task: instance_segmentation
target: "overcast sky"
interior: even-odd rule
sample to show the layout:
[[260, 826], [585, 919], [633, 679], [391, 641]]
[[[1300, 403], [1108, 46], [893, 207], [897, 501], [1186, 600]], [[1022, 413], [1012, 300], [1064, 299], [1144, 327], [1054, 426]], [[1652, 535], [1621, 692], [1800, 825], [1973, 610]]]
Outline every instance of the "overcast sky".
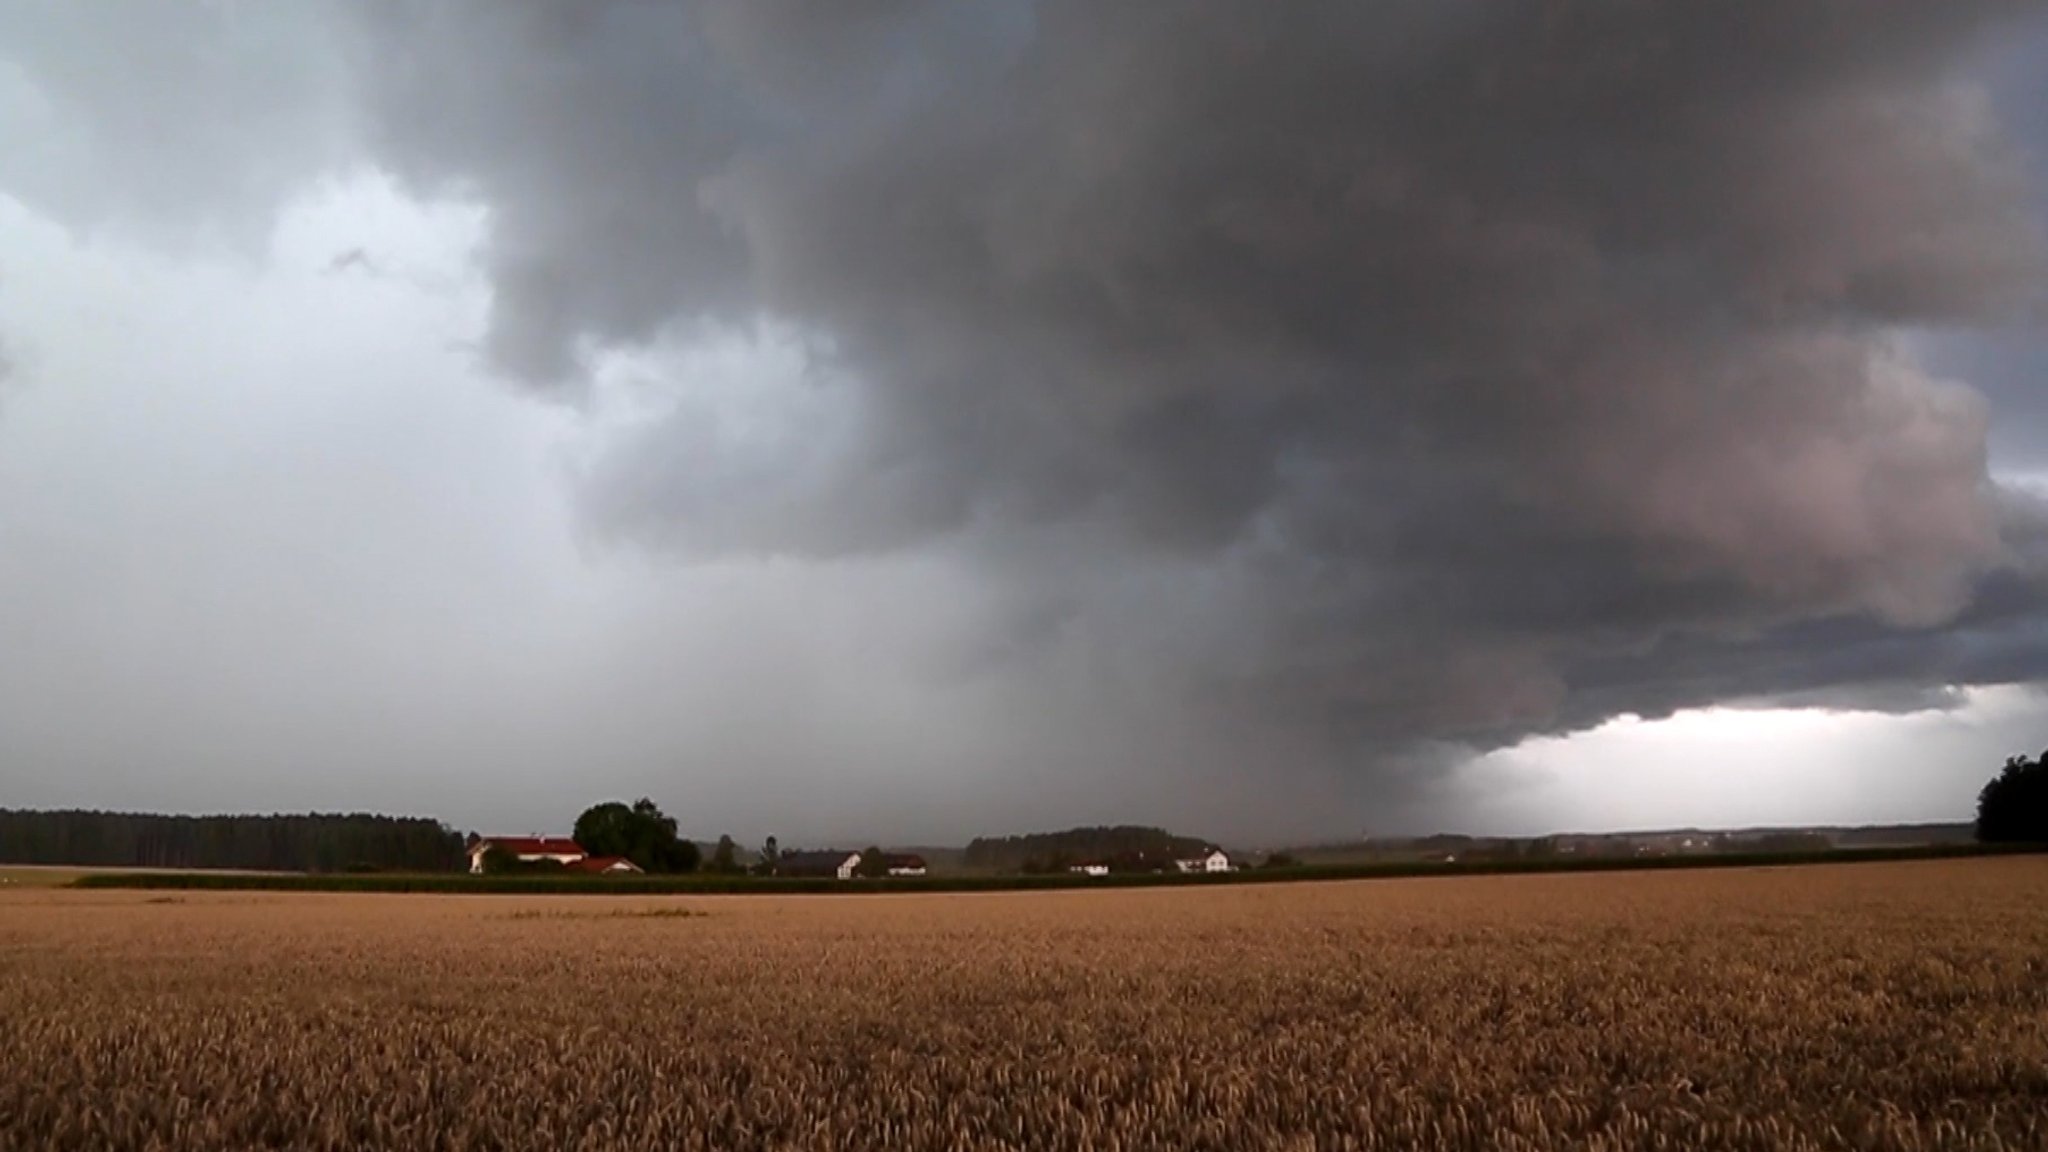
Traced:
[[423, 812], [477, 831], [563, 830], [590, 801], [652, 795], [695, 833], [800, 843], [935, 842], [1080, 823], [1147, 822], [1244, 844], [1383, 833], [1957, 819], [2004, 757], [2048, 742], [2048, 4], [2006, 0], [1408, 3], [372, 4], [0, 1], [0, 807]]

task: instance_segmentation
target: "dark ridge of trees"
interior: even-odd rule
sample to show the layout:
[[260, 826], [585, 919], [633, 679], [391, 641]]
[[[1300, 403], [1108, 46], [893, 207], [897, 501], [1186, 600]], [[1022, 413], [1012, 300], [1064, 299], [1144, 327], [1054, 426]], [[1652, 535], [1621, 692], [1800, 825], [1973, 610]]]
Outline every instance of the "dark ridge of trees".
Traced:
[[2010, 758], [1999, 775], [1987, 783], [1980, 792], [1975, 831], [1979, 842], [2048, 844], [2048, 751], [2032, 760], [2022, 756]]
[[1934, 823], [1903, 825], [1879, 825], [1843, 828], [1831, 830], [1837, 847], [1869, 847], [1937, 843], [1967, 843], [1974, 838], [1974, 825], [1969, 823]]
[[1141, 860], [1166, 861], [1202, 853], [1210, 843], [1200, 839], [1176, 835], [1159, 828], [1142, 826], [1118, 826], [1110, 827], [1079, 827], [1063, 831], [1000, 837], [980, 837], [972, 841], [965, 850], [963, 862], [969, 868], [1011, 871], [1056, 872], [1078, 863]]
[[1746, 836], [1721, 835], [1713, 837], [1710, 842], [1714, 850], [1723, 852], [1784, 854], [1829, 852], [1836, 848], [1836, 842], [1826, 833], [1787, 830], [1767, 832]]
[[0, 864], [176, 869], [228, 869], [317, 872], [364, 871], [448, 872], [465, 867], [463, 836], [432, 819], [368, 814], [171, 815], [74, 810], [41, 811], [0, 809]]

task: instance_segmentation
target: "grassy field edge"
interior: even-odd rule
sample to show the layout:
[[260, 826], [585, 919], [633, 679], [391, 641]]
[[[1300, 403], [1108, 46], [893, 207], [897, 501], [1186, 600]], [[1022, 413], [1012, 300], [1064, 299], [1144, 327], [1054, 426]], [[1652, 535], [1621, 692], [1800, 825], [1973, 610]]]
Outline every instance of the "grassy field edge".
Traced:
[[1213, 874], [1140, 874], [1089, 878], [1078, 876], [942, 876], [852, 879], [696, 875], [611, 878], [553, 875], [384, 874], [244, 874], [202, 871], [91, 873], [71, 881], [70, 887], [90, 889], [560, 895], [745, 894], [845, 894], [1012, 891], [1231, 885], [1387, 878], [1767, 867], [2013, 855], [2048, 851], [2048, 845], [1943, 845], [1843, 849], [1820, 853], [1737, 853], [1691, 856], [1437, 862], [1389, 862], [1251, 870]]

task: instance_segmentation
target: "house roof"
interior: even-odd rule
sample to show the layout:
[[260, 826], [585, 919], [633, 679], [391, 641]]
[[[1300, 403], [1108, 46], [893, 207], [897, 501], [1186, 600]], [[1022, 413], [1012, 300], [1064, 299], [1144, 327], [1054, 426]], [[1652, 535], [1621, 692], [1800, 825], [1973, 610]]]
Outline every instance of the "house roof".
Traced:
[[924, 869], [928, 866], [922, 856], [914, 854], [891, 854], [885, 853], [882, 857], [884, 866], [891, 869], [906, 868]]
[[605, 856], [603, 857], [586, 857], [568, 865], [569, 870], [590, 873], [603, 873], [617, 869], [625, 871], [638, 872], [644, 871], [625, 856]]
[[586, 856], [585, 850], [572, 839], [565, 837], [489, 837], [479, 841], [472, 850], [481, 851], [491, 847], [497, 847], [516, 855], [565, 855]]
[[777, 862], [777, 870], [783, 874], [832, 873], [859, 854], [851, 851], [805, 851], [784, 853]]

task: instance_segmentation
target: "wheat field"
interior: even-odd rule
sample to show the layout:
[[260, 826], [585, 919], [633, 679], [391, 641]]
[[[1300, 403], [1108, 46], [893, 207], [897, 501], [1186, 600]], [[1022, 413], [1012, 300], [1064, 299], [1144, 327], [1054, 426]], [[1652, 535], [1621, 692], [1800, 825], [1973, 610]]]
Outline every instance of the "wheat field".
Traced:
[[2011, 859], [1704, 872], [1466, 878], [1174, 890], [859, 897], [547, 898], [0, 891], [0, 1147], [81, 1149], [1440, 1149], [2048, 1148], [2048, 859]]

